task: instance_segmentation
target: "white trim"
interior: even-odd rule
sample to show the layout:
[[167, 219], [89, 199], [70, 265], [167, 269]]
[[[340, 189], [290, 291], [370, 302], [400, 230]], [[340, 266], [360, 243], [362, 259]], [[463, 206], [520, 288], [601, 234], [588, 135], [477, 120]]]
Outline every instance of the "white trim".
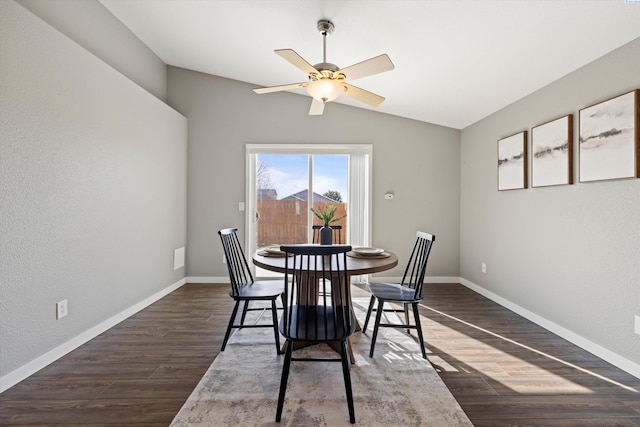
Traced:
[[186, 283], [189, 284], [191, 283], [196, 284], [229, 284], [229, 276], [219, 277], [214, 276], [194, 277], [190, 276], [186, 278]]
[[640, 365], [627, 359], [626, 358], [563, 327], [524, 308], [464, 278], [460, 278], [460, 283], [470, 289], [506, 308], [546, 329], [619, 368], [640, 379]]
[[424, 278], [424, 283], [456, 283], [454, 284], [460, 283], [460, 278], [458, 277], [430, 277], [428, 276]]
[[[192, 283], [196, 284], [229, 284], [229, 280], [228, 276], [221, 277], [211, 276], [205, 277], [186, 277], [186, 283], [188, 284]], [[460, 284], [462, 279], [459, 277], [432, 277], [426, 276], [423, 283], [447, 283]], [[399, 283], [402, 278], [400, 277], [385, 277], [368, 275], [372, 282], [378, 282]], [[255, 280], [269, 280], [269, 278], [261, 278]]]
[[[247, 177], [246, 186], [245, 203], [246, 209], [244, 213], [245, 218], [245, 250], [256, 247], [256, 234], [251, 231], [255, 229], [255, 225], [257, 214], [257, 198], [256, 175], [256, 155], [246, 146], [246, 158], [245, 173]], [[254, 266], [251, 266], [251, 270], [255, 277], [256, 270]]]
[[[255, 173], [256, 165], [256, 156], [260, 154], [301, 154], [308, 155], [308, 192], [313, 195], [313, 162], [311, 156], [316, 155], [349, 155], [348, 176], [348, 201], [349, 211], [347, 216], [348, 240], [350, 244], [368, 245], [371, 239], [372, 227], [372, 190], [373, 144], [368, 143], [352, 144], [334, 144], [328, 143], [308, 144], [290, 143], [292, 144], [245, 143], [245, 165], [247, 177], [245, 196], [246, 208], [244, 221], [245, 225], [245, 253], [252, 253], [256, 248], [256, 235], [255, 231], [257, 194]], [[362, 182], [356, 183], [353, 178], [354, 173], [366, 174]], [[355, 228], [361, 228], [361, 222], [367, 223], [367, 229], [362, 231], [361, 236], [355, 233]], [[265, 273], [257, 271], [258, 267], [250, 264], [251, 273], [256, 277]], [[309, 237], [311, 237], [311, 225], [314, 219], [309, 214], [308, 219]], [[362, 156], [362, 159], [353, 159], [355, 155]], [[355, 206], [359, 206], [360, 210], [354, 212]], [[354, 171], [355, 165], [359, 166], [358, 170]], [[360, 224], [355, 219], [359, 220]]]
[[162, 298], [182, 286], [186, 283], [186, 279], [184, 278], [164, 289], [146, 298], [140, 302], [102, 322], [31, 361], [4, 376], [0, 377], [0, 393], [20, 382], [78, 347], [82, 345], [141, 310]]
[[372, 150], [372, 144], [368, 143], [356, 144], [333, 144], [329, 143], [307, 144], [299, 144], [295, 143], [289, 144], [275, 144], [263, 143], [259, 144], [251, 143], [246, 143], [246, 154], [252, 154], [263, 153], [304, 154], [371, 154]]
[[[452, 277], [444, 276], [442, 277], [428, 276], [424, 278], [424, 284], [435, 283], [460, 284], [462, 279], [459, 277]], [[369, 275], [370, 282], [400, 283], [403, 277], [391, 277], [375, 276]]]

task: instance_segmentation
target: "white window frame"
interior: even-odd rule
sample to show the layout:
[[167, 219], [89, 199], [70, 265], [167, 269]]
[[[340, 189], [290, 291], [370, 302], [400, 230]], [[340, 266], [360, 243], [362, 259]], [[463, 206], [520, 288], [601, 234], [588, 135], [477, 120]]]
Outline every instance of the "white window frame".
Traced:
[[251, 251], [256, 248], [255, 233], [251, 232], [256, 213], [256, 154], [307, 154], [330, 155], [349, 155], [348, 178], [349, 194], [347, 218], [348, 230], [348, 243], [354, 246], [370, 246], [372, 231], [372, 180], [373, 148], [372, 144], [262, 144], [246, 143], [246, 174], [247, 178], [246, 193], [247, 208], [245, 212], [245, 247]]

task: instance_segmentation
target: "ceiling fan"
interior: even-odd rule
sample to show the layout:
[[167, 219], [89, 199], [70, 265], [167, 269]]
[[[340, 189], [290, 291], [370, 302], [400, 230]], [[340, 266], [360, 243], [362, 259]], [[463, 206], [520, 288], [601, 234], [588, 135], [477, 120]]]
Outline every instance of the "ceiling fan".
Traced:
[[372, 106], [378, 106], [386, 98], [352, 85], [348, 82], [364, 77], [394, 69], [394, 65], [386, 54], [380, 55], [342, 69], [334, 64], [326, 62], [326, 37], [334, 32], [334, 24], [327, 20], [319, 20], [316, 27], [323, 37], [323, 62], [313, 65], [309, 63], [292, 49], [279, 49], [274, 52], [304, 72], [308, 77], [308, 81], [284, 85], [254, 89], [255, 93], [262, 94], [306, 87], [308, 93], [313, 97], [309, 115], [321, 115], [327, 102], [335, 100], [338, 96], [343, 95]]

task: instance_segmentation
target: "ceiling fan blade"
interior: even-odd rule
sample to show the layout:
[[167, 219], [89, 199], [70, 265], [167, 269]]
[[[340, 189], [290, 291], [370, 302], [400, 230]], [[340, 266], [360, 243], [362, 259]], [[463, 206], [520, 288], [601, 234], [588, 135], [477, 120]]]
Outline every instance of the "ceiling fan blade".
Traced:
[[309, 115], [322, 115], [324, 109], [325, 103], [319, 101], [312, 97], [312, 101], [311, 106], [309, 111]]
[[302, 82], [300, 83], [296, 83], [284, 85], [270, 87], [258, 88], [253, 89], [254, 92], [258, 94], [272, 93], [273, 92], [290, 90], [308, 86], [309, 82]]
[[317, 70], [303, 58], [292, 49], [279, 49], [274, 52], [301, 70], [308, 75], [314, 74], [318, 74]]
[[347, 81], [351, 81], [371, 75], [389, 71], [395, 68], [387, 54], [383, 54], [369, 59], [342, 69], [340, 72], [344, 74]]
[[381, 96], [357, 87], [349, 84], [345, 83], [347, 89], [344, 93], [344, 95], [351, 98], [375, 107], [381, 104], [385, 99], [385, 98]]

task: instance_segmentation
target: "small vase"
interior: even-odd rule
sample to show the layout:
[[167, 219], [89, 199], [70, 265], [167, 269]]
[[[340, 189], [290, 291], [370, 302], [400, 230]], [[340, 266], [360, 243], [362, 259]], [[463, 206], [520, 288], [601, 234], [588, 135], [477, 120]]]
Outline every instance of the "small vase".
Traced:
[[323, 227], [320, 230], [320, 244], [323, 245], [332, 245], [332, 241], [333, 231], [331, 227], [330, 227], [328, 223], [325, 223]]

